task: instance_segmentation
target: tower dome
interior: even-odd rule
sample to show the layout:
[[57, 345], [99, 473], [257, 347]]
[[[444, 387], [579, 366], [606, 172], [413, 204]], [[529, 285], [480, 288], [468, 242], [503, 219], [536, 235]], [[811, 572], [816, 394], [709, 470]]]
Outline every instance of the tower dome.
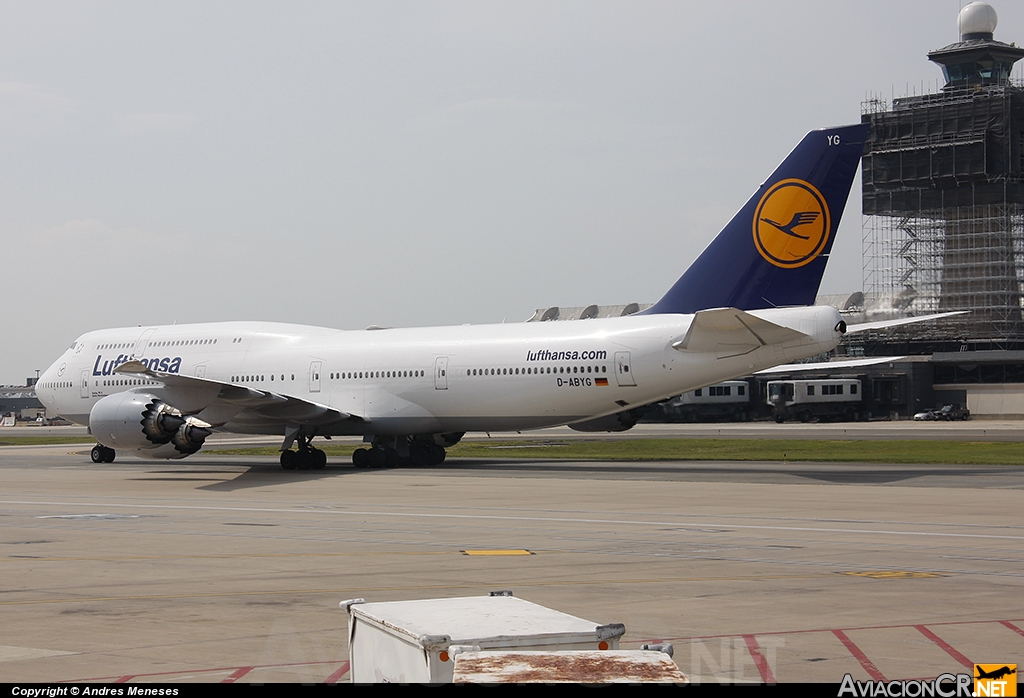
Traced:
[[973, 39], [985, 39], [992, 40], [998, 19], [995, 9], [986, 2], [971, 2], [962, 9], [958, 16], [958, 27], [962, 42]]

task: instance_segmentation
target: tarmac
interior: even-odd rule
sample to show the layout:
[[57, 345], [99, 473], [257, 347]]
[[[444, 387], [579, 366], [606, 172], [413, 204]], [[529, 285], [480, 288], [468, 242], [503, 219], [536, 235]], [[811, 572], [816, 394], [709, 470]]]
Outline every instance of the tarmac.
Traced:
[[[437, 468], [357, 470], [346, 463], [330, 463], [324, 471], [283, 471], [273, 457], [197, 455], [182, 461], [148, 461], [119, 456], [115, 464], [91, 464], [86, 446], [0, 446], [0, 555], [2, 560], [0, 682], [347, 682], [347, 617], [337, 603], [357, 596], [372, 601], [480, 595], [505, 588], [522, 598], [599, 623], [625, 623], [624, 648], [670, 641], [677, 665], [695, 682], [840, 682], [846, 672], [859, 680], [910, 679], [970, 671], [973, 663], [1024, 663], [1024, 469], [1010, 466], [687, 462], [627, 463], [452, 459]], [[972, 421], [960, 424], [875, 423], [842, 425], [643, 425], [624, 437], [748, 435], [744, 438], [841, 438], [910, 438], [1023, 441], [1024, 423]], [[544, 436], [596, 438], [563, 429]], [[242, 436], [219, 443], [267, 442]], [[523, 554], [470, 554], [513, 550]]]

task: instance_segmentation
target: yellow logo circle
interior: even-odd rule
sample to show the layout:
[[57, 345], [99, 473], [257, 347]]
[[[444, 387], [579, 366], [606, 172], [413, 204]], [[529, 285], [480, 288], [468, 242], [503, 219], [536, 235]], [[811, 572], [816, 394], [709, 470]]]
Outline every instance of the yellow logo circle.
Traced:
[[830, 231], [830, 214], [824, 198], [814, 186], [805, 181], [797, 179], [786, 179], [776, 183], [764, 195], [756, 207], [753, 223], [754, 243], [763, 258], [776, 266], [784, 268], [796, 268], [807, 264], [820, 255], [825, 247]]

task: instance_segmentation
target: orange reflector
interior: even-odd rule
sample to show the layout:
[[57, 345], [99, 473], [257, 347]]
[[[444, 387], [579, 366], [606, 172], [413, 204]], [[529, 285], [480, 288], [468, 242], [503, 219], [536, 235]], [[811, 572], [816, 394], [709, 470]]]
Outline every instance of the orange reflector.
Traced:
[[609, 649], [609, 645], [607, 641], [601, 641], [597, 647], [601, 650], [605, 650]]
[[439, 654], [439, 658], [442, 662], [446, 662], [449, 661], [449, 655], [447, 651], [441, 651]]
[[523, 549], [517, 549], [515, 550], [464, 550], [460, 551], [465, 555], [484, 556], [507, 556], [528, 555], [532, 555], [536, 553]]

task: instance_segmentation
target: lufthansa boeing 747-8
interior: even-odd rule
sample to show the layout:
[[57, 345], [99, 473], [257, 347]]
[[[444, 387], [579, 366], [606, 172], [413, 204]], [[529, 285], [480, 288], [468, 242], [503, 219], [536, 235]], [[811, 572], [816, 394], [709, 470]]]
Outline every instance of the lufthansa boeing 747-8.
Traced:
[[579, 430], [616, 431], [632, 427], [642, 406], [697, 388], [831, 350], [848, 329], [836, 309], [812, 306], [862, 152], [868, 127], [862, 124], [811, 131], [655, 306], [631, 316], [577, 321], [352, 331], [265, 322], [232, 322], [109, 329], [82, 334], [40, 377], [36, 393], [50, 411], [89, 426], [98, 443], [91, 454], [95, 462], [112, 462], [117, 449], [149, 458], [182, 458], [198, 451], [212, 431], [280, 435], [282, 467], [318, 470], [326, 465], [325, 453], [311, 444], [316, 436], [361, 435], [370, 446], [353, 452], [356, 467], [400, 464], [433, 465], [468, 431], [522, 430], [566, 424]]

